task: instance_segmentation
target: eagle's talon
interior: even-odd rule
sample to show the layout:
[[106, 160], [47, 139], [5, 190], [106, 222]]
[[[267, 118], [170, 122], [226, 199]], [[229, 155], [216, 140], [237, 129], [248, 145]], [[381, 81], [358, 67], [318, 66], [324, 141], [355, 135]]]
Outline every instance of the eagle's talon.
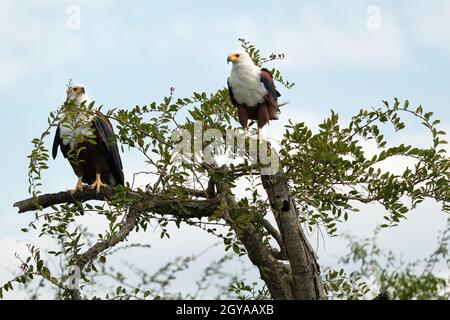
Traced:
[[98, 174], [97, 173], [95, 182], [88, 187], [92, 190], [93, 189], [95, 189], [99, 194], [101, 187], [106, 187], [107, 185], [101, 182], [100, 174]]
[[106, 184], [104, 184], [100, 181], [98, 181], [94, 182], [94, 183], [90, 185], [90, 189], [94, 189], [99, 193], [101, 188], [104, 187], [106, 187]]
[[83, 191], [83, 186], [81, 187], [77, 187], [74, 189], [68, 190], [71, 192], [69, 193], [76, 194], [74, 193], [79, 192]]
[[76, 185], [74, 189], [69, 190], [69, 191], [72, 195], [79, 191], [83, 191], [84, 185], [83, 187], [82, 177], [80, 177], [80, 179], [79, 177]]

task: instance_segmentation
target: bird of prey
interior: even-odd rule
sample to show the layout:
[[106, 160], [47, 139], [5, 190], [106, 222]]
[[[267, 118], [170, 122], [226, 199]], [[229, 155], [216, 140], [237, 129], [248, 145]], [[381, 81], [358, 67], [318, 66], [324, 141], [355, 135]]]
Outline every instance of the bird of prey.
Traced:
[[261, 139], [261, 129], [272, 120], [278, 120], [279, 109], [278, 98], [280, 94], [277, 90], [273, 80], [273, 76], [269, 70], [256, 66], [247, 52], [243, 51], [237, 51], [230, 54], [227, 59], [228, 63], [232, 62], [232, 68], [230, 77], [228, 79], [228, 87], [232, 103], [237, 107], [239, 121], [244, 129], [244, 134], [247, 135], [248, 131], [248, 120], [256, 120], [258, 127], [258, 135]]
[[124, 185], [124, 180], [123, 169], [121, 160], [112, 125], [106, 117], [91, 107], [83, 85], [69, 85], [67, 92], [67, 98], [62, 110], [62, 115], [54, 139], [52, 151], [53, 160], [56, 158], [59, 146], [64, 157], [68, 159], [78, 179], [75, 189], [70, 191], [75, 192], [83, 190], [83, 183], [89, 184], [91, 189], [95, 189], [98, 193], [101, 188], [107, 185]]

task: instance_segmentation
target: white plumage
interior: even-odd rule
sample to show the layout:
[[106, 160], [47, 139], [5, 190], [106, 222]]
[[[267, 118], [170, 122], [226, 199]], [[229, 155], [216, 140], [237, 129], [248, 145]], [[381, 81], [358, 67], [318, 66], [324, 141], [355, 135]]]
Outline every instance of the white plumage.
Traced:
[[239, 51], [234, 54], [240, 55], [239, 61], [233, 64], [233, 65], [229, 79], [229, 84], [233, 89], [233, 93], [234, 97], [238, 103], [247, 105], [248, 107], [252, 107], [256, 106], [264, 101], [264, 98], [268, 92], [261, 80], [261, 69], [255, 65], [249, 55], [244, 51]]

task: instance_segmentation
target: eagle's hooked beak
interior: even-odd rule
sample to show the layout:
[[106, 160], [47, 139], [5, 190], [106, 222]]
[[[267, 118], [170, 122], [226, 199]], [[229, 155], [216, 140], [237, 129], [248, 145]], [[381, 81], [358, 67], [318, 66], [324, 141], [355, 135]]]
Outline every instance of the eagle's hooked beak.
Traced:
[[235, 62], [239, 59], [239, 55], [235, 54], [230, 54], [227, 59], [227, 63], [234, 62]]
[[[67, 91], [66, 102], [68, 102], [76, 97], [77, 97], [83, 94], [85, 94], [85, 88], [82, 86], [77, 86], [75, 87], [70, 87]], [[71, 97], [74, 96], [76, 96], [75, 97]]]

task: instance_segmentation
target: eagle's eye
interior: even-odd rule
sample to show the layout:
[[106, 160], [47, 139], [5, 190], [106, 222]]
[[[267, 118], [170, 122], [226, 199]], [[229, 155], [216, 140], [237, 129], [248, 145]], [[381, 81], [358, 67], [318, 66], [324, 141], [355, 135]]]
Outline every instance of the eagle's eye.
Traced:
[[73, 91], [76, 92], [78, 91], [78, 88], [73, 88]]
[[239, 58], [240, 56], [240, 54], [236, 54], [236, 57]]

